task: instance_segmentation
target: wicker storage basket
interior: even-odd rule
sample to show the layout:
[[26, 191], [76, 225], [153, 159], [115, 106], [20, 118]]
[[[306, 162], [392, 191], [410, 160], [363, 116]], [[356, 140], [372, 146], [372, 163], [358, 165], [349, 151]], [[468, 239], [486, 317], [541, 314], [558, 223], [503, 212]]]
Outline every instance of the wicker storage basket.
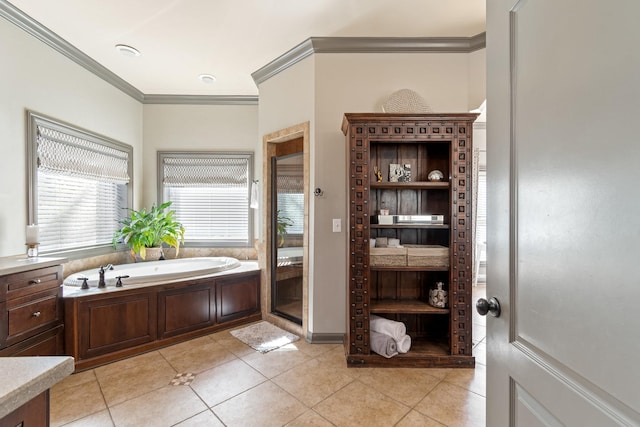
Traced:
[[394, 266], [399, 267], [407, 265], [407, 252], [405, 248], [396, 248], [389, 247], [385, 248], [370, 248], [370, 266]]
[[407, 266], [433, 267], [449, 267], [449, 248], [438, 245], [405, 245], [407, 249]]

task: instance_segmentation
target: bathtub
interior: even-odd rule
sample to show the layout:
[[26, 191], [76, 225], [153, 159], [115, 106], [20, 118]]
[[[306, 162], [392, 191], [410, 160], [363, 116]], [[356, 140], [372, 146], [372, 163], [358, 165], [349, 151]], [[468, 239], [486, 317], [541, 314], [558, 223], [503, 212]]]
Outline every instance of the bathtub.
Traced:
[[[115, 265], [113, 270], [106, 270], [105, 275], [105, 282], [108, 287], [114, 287], [118, 276], [130, 276], [122, 279], [123, 284], [127, 285], [166, 281], [191, 277], [201, 276], [234, 269], [241, 265], [237, 259], [228, 257], [199, 257], [197, 258], [186, 258]], [[87, 277], [89, 287], [97, 287], [99, 278], [98, 267], [69, 275], [63, 282], [64, 286], [79, 287], [83, 284], [79, 277]]]

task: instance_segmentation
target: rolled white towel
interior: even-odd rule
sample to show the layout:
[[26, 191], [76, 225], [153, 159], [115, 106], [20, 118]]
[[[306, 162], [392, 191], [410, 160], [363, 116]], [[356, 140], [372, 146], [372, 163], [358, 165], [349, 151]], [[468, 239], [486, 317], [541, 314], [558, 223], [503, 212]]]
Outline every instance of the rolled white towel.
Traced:
[[385, 334], [390, 336], [397, 341], [401, 340], [406, 334], [406, 327], [403, 323], [380, 317], [375, 315], [370, 315], [370, 330]]
[[396, 341], [397, 345], [397, 349], [399, 353], [406, 353], [410, 350], [411, 344], [411, 337], [408, 334], [401, 338], [401, 339]]
[[370, 344], [371, 350], [387, 358], [390, 358], [398, 354], [396, 341], [391, 337], [387, 335], [373, 331], [370, 331]]

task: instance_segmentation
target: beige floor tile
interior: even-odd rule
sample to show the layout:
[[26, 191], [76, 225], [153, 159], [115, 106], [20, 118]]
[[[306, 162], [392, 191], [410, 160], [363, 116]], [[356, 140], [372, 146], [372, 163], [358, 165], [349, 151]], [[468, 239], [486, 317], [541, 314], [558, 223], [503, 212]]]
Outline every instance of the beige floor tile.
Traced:
[[246, 391], [268, 380], [261, 374], [237, 358], [236, 360], [229, 362], [198, 374], [190, 386], [210, 408], [222, 402]]
[[190, 418], [176, 425], [175, 427], [224, 427], [224, 424], [213, 414], [211, 410], [207, 410]]
[[110, 370], [111, 374], [107, 376], [99, 376], [98, 380], [107, 404], [110, 407], [149, 392], [167, 386], [177, 373], [172, 367], [159, 353], [156, 357], [150, 358], [146, 364], [137, 364], [114, 373]]
[[80, 419], [78, 420], [64, 425], [64, 427], [114, 427], [114, 424], [111, 418], [111, 416], [108, 410], [104, 410], [99, 412]]
[[476, 364], [475, 369], [454, 369], [445, 377], [444, 381], [459, 386], [482, 396], [486, 397], [486, 366], [481, 364]]
[[211, 344], [215, 342], [210, 335], [197, 338], [166, 347], [158, 350], [164, 357], [171, 357], [176, 355], [193, 349], [204, 345]]
[[215, 340], [223, 347], [238, 357], [240, 357], [257, 352], [252, 348], [236, 338], [229, 333], [229, 331], [223, 331], [209, 336]]
[[218, 405], [213, 408], [214, 413], [228, 426], [257, 426], [261, 427], [274, 426], [281, 426], [295, 419], [308, 409], [296, 399], [271, 382], [266, 382], [260, 385]]
[[50, 422], [52, 426], [59, 426], [77, 420], [106, 409], [106, 404], [97, 381], [90, 381], [75, 386], [60, 390], [53, 387], [50, 394]]
[[395, 427], [446, 427], [446, 426], [412, 409]]
[[360, 425], [385, 427], [394, 425], [408, 413], [410, 408], [365, 385], [358, 381], [354, 381], [313, 408], [316, 412], [337, 426], [353, 426]]
[[338, 348], [343, 348], [342, 344], [312, 344], [307, 342], [302, 338], [297, 341], [289, 345], [295, 346], [299, 350], [308, 355], [312, 357], [316, 357]]
[[110, 408], [113, 419], [117, 427], [136, 426], [152, 426], [157, 427], [170, 426], [187, 419], [206, 410], [206, 406], [188, 386], [166, 386], [159, 389], [130, 400]]
[[414, 409], [425, 415], [450, 427], [485, 427], [485, 409], [486, 399], [482, 396], [460, 387], [443, 381], [420, 402], [416, 405]]
[[241, 357], [245, 362], [260, 372], [268, 378], [272, 378], [310, 359], [308, 355], [294, 348], [281, 348], [265, 353], [255, 352]]
[[472, 338], [473, 344], [475, 344], [484, 340], [486, 336], [486, 326], [474, 323], [472, 326]]
[[176, 371], [183, 373], [189, 372], [194, 373], [198, 373], [238, 358], [234, 354], [224, 348], [217, 342], [207, 337], [202, 337], [207, 341], [202, 341], [202, 338], [192, 346], [188, 346], [181, 344], [179, 348], [175, 346], [160, 350], [160, 352], [167, 360]]
[[98, 367], [94, 369], [95, 374], [98, 379], [129, 369], [152, 364], [157, 361], [164, 359], [158, 351], [153, 351], [132, 357]]
[[481, 364], [486, 366], [486, 344], [484, 341], [477, 344], [473, 347], [473, 357], [474, 355], [476, 361], [476, 365]]
[[312, 410], [309, 410], [303, 414], [299, 417], [287, 424], [286, 423], [286, 427], [305, 427], [303, 426], [312, 427], [331, 427], [335, 425], [331, 423]]
[[78, 373], [74, 373], [53, 386], [52, 390], [61, 391], [71, 387], [74, 387], [81, 384], [97, 380], [93, 370], [88, 371]]
[[318, 359], [311, 359], [273, 378], [272, 381], [294, 396], [307, 406], [312, 407], [332, 394], [353, 381], [353, 378], [339, 371], [336, 371], [329, 366], [318, 361]]
[[344, 350], [345, 349], [341, 346], [333, 350], [331, 350], [315, 358], [319, 361], [319, 362], [333, 369], [336, 373], [340, 372], [346, 375], [350, 376], [355, 379], [357, 376], [357, 371], [361, 368], [352, 368], [348, 367]]
[[441, 380], [431, 375], [429, 369], [409, 368], [387, 368], [383, 369], [367, 368], [357, 369], [358, 373], [357, 379], [363, 383], [380, 392], [408, 406], [412, 407], [425, 397]]

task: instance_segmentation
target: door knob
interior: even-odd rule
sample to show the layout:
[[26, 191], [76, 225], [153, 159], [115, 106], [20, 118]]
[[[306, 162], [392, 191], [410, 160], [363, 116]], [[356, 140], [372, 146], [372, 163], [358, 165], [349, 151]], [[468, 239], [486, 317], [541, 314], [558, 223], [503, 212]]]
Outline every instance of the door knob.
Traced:
[[488, 313], [495, 317], [499, 317], [501, 313], [500, 303], [494, 296], [487, 301], [486, 299], [482, 298], [479, 299], [476, 304], [476, 310], [480, 315], [484, 316]]

